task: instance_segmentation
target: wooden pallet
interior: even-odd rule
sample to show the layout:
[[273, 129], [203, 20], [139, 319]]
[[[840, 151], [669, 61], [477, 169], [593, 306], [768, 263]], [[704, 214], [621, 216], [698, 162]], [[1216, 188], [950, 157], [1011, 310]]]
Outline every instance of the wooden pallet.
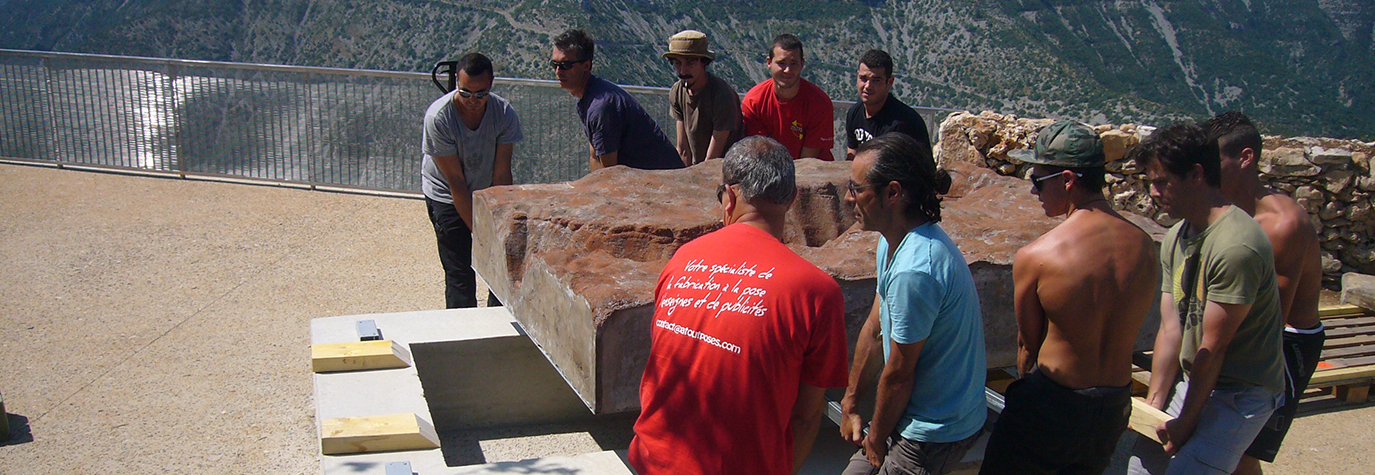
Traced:
[[1308, 388], [1331, 388], [1332, 396], [1347, 402], [1363, 402], [1367, 399], [1370, 387], [1375, 377], [1375, 313], [1350, 304], [1320, 309], [1320, 316], [1326, 328], [1326, 340], [1318, 368], [1309, 383]]

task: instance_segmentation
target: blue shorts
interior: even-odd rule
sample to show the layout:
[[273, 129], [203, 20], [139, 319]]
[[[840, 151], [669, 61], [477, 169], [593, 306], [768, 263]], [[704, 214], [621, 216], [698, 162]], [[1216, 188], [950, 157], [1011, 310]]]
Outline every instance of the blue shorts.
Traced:
[[[1146, 438], [1139, 438], [1128, 465], [1128, 474], [1231, 474], [1244, 453], [1271, 415], [1284, 402], [1284, 394], [1262, 387], [1249, 387], [1238, 389], [1215, 389], [1205, 404], [1197, 428], [1186, 443], [1174, 457], [1169, 457], [1160, 445]], [[1176, 386], [1171, 402], [1166, 412], [1172, 416], [1179, 415], [1188, 387], [1187, 382], [1180, 382]]]

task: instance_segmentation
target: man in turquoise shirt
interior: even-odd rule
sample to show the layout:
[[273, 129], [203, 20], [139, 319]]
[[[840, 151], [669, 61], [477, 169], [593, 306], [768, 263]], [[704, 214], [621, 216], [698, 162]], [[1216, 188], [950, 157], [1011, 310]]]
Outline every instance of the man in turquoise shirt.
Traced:
[[[848, 388], [842, 402], [841, 436], [861, 447], [843, 474], [901, 473], [943, 473], [959, 462], [980, 434], [986, 418], [984, 390], [986, 362], [981, 310], [973, 279], [960, 251], [940, 226], [940, 195], [949, 191], [950, 175], [936, 168], [930, 149], [908, 136], [893, 133], [865, 142], [857, 151], [846, 199], [853, 204], [863, 229], [882, 233], [877, 252], [878, 285], [874, 307], [858, 339]], [[884, 362], [876, 389], [876, 407], [866, 435], [856, 405], [864, 389], [862, 377], [877, 345]]]

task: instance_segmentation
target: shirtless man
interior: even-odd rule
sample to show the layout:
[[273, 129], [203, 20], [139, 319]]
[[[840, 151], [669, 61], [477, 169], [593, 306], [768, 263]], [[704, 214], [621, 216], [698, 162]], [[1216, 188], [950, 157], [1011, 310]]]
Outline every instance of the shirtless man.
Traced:
[[1104, 153], [1098, 135], [1085, 125], [1063, 120], [1041, 131], [1034, 151], [1017, 158], [1033, 164], [1032, 189], [1048, 216], [1069, 215], [1063, 223], [1019, 251], [1014, 260], [1015, 310], [1018, 321], [1018, 369], [1022, 377], [1008, 388], [1005, 407], [988, 443], [980, 474], [1027, 473], [1103, 473], [1130, 417], [1131, 352], [1142, 324], [1153, 303], [1160, 276], [1155, 245], [1147, 234], [1114, 211], [1104, 197]]
[[1230, 111], [1212, 118], [1208, 124], [1212, 136], [1219, 143], [1222, 195], [1255, 219], [1271, 242], [1274, 254], [1282, 314], [1286, 325], [1283, 336], [1287, 372], [1286, 403], [1277, 410], [1246, 452], [1233, 473], [1240, 474], [1262, 474], [1260, 460], [1272, 463], [1296, 411], [1299, 398], [1316, 368], [1325, 339], [1325, 330], [1317, 313], [1321, 278], [1321, 264], [1318, 241], [1307, 212], [1289, 196], [1266, 188], [1258, 179], [1258, 164], [1262, 148], [1261, 136], [1248, 118], [1240, 112]]

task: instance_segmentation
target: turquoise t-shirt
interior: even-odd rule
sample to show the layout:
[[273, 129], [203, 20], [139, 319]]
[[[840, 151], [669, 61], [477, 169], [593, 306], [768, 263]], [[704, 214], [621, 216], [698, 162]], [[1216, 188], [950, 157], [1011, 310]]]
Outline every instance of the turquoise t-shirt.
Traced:
[[908, 405], [897, 426], [902, 437], [918, 441], [943, 443], [959, 441], [973, 435], [983, 427], [986, 417], [984, 388], [987, 368], [981, 309], [972, 275], [960, 251], [938, 224], [929, 222], [910, 231], [899, 245], [890, 264], [887, 260], [888, 244], [880, 238], [877, 253], [877, 293], [882, 298], [881, 325], [885, 363], [889, 359], [890, 340], [904, 345], [926, 340], [916, 364], [914, 385]]

